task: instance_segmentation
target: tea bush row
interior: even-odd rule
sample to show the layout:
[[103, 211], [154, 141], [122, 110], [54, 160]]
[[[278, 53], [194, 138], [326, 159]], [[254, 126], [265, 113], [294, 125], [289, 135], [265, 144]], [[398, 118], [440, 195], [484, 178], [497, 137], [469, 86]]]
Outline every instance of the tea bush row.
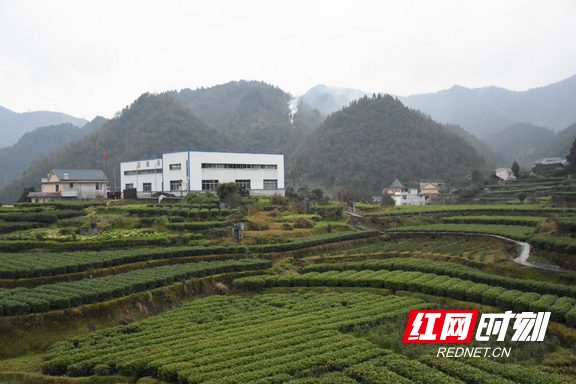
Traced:
[[30, 289], [24, 288], [18, 288], [0, 291], [0, 315], [10, 316], [44, 312], [51, 310], [60, 310], [81, 305], [101, 302], [143, 291], [172, 284], [178, 281], [223, 273], [242, 271], [266, 269], [272, 267], [272, 262], [268, 260], [243, 259], [236, 261], [228, 261], [204, 262], [166, 266], [134, 271], [123, 274], [72, 282], [49, 284]]

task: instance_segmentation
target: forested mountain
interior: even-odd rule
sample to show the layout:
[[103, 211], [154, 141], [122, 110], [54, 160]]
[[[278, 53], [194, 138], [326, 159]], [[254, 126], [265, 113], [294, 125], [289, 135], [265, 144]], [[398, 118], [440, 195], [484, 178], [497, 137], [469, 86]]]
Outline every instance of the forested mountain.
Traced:
[[430, 115], [434, 120], [446, 123], [457, 124], [480, 138], [484, 138], [491, 133], [499, 131], [515, 123], [524, 122], [558, 131], [563, 129], [576, 121], [576, 75], [557, 83], [521, 92], [516, 92], [494, 87], [471, 89], [459, 86], [455, 86], [450, 89], [431, 94], [414, 95], [400, 98], [403, 103], [411, 108], [418, 109]]
[[[124, 161], [158, 157], [164, 152], [184, 150], [230, 150], [235, 149], [229, 139], [196, 117], [189, 111], [165, 95], [143, 94], [131, 106], [126, 108], [93, 133], [76, 142], [64, 145], [33, 162], [27, 174], [0, 190], [0, 202], [14, 202], [22, 192], [23, 187], [32, 186], [38, 187], [41, 178], [54, 168], [90, 168], [103, 169], [113, 185], [113, 170], [116, 170], [116, 176], [119, 185], [119, 162]], [[107, 158], [104, 166], [103, 153], [106, 149]]]
[[289, 104], [292, 99], [291, 95], [276, 87], [262, 82], [250, 81], [238, 81], [212, 87], [193, 90], [188, 89], [166, 93], [176, 101], [186, 107], [201, 120], [212, 125], [220, 131], [228, 134], [240, 151], [257, 152], [271, 152], [290, 153], [304, 141], [306, 135], [318, 127], [322, 122], [323, 118], [319, 112], [302, 103], [297, 104], [298, 110], [291, 124]]
[[325, 186], [351, 186], [379, 192], [397, 177], [406, 185], [424, 179], [442, 179], [449, 182], [456, 182], [476, 169], [487, 170], [492, 166], [485, 157], [464, 139], [453, 133], [445, 126], [437, 123], [417, 111], [408, 109], [399, 101], [388, 95], [370, 98], [365, 97], [353, 102], [350, 106], [332, 114], [325, 121], [307, 140], [305, 145], [294, 156], [292, 163], [306, 164], [302, 172], [308, 179], [321, 180]]
[[555, 132], [547, 128], [537, 126], [527, 123], [517, 123], [500, 131], [489, 135], [486, 139], [492, 150], [502, 155], [501, 161], [496, 161], [498, 166], [506, 167], [510, 167], [515, 160], [521, 165], [524, 170], [529, 170], [533, 165], [536, 160], [546, 157], [560, 157], [564, 158], [569, 152], [572, 144], [576, 136], [576, 123], [559, 132]]
[[552, 145], [556, 142], [556, 133], [548, 128], [541, 127], [528, 123], [516, 123], [498, 132], [492, 133], [486, 137], [486, 141], [494, 151], [502, 154], [504, 163], [499, 165], [505, 167], [510, 167], [515, 160], [525, 169], [531, 168], [534, 162], [539, 158], [552, 156], [555, 154], [547, 152]]
[[452, 132], [465, 139], [474, 147], [482, 153], [488, 159], [492, 162], [496, 164], [505, 163], [504, 156], [499, 152], [495, 152], [486, 142], [479, 139], [474, 135], [465, 130], [461, 127], [457, 125], [449, 124], [445, 124]]
[[367, 94], [366, 92], [347, 88], [342, 88], [328, 87], [324, 85], [317, 85], [306, 92], [301, 98], [306, 103], [326, 115], [339, 110], [345, 106], [349, 105], [351, 101], [356, 100]]
[[18, 113], [14, 112], [0, 106], [0, 148], [12, 145], [17, 142], [19, 138], [27, 132], [34, 130], [35, 128], [66, 123], [70, 123], [77, 126], [82, 126], [86, 124], [87, 120], [74, 117], [63, 113], [43, 111], [34, 112]]
[[76, 141], [102, 126], [106, 120], [102, 117], [97, 117], [81, 128], [68, 123], [38, 128], [30, 132], [25, 133], [14, 145], [8, 147], [0, 148], [0, 187], [8, 184], [13, 180], [21, 176], [28, 170], [34, 159], [44, 155], [64, 144]]
[[548, 148], [546, 152], [548, 157], [560, 157], [564, 158], [569, 153], [573, 143], [576, 138], [576, 122], [566, 128], [562, 131], [558, 132], [554, 141]]

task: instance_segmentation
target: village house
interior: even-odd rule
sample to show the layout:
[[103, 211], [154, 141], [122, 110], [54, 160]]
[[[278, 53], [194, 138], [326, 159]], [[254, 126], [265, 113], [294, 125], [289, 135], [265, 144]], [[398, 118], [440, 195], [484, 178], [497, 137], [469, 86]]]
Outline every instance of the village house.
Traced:
[[569, 165], [568, 161], [564, 159], [557, 157], [553, 157], [549, 158], [545, 158], [539, 159], [534, 163], [534, 166], [530, 172], [532, 174], [540, 174], [564, 169], [565, 167]]
[[495, 174], [497, 178], [498, 177], [500, 181], [507, 181], [511, 179], [515, 179], [517, 177], [515, 177], [511, 168], [499, 168], [495, 170]]
[[108, 179], [102, 170], [96, 169], [53, 169], [46, 177], [41, 180], [41, 192], [30, 192], [28, 195], [32, 202], [74, 201], [79, 200], [102, 199], [106, 193], [107, 187]]
[[394, 201], [396, 206], [409, 205], [426, 205], [426, 196], [420, 192], [418, 188], [410, 188], [403, 186], [401, 182], [396, 178], [392, 184], [388, 187], [383, 189], [382, 194], [385, 195], [389, 195]]
[[441, 182], [434, 180], [423, 180], [419, 182], [420, 188], [420, 193], [424, 195], [428, 198], [434, 197], [438, 196], [441, 184]]

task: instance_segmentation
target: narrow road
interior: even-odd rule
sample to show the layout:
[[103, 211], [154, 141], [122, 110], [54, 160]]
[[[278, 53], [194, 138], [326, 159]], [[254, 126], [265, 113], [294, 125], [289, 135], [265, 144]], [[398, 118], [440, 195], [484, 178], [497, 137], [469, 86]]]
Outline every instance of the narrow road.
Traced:
[[[497, 235], [476, 233], [456, 232], [380, 232], [383, 234], [400, 237], [404, 234], [417, 234], [421, 235], [438, 234], [445, 236], [472, 236], [496, 238], [507, 242], [514, 243], [519, 251], [519, 255], [512, 260], [518, 264], [537, 269], [557, 273], [572, 274], [576, 274], [576, 271], [563, 269], [556, 265], [550, 264], [540, 264], [527, 261], [530, 256], [531, 248], [530, 244]], [[352, 212], [344, 211], [349, 215], [349, 219], [347, 223], [361, 230], [373, 230], [358, 223], [363, 216], [362, 216]]]

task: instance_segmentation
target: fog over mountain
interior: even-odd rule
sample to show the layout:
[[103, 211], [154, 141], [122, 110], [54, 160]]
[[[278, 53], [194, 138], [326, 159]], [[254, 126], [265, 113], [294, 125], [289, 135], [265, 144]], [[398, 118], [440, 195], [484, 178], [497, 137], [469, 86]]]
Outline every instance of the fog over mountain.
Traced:
[[352, 100], [356, 100], [368, 94], [367, 93], [359, 90], [347, 88], [340, 88], [330, 87], [323, 85], [317, 85], [306, 92], [301, 98], [305, 103], [318, 110], [326, 115], [339, 110], [343, 107], [348, 106]]
[[560, 131], [576, 121], [576, 75], [559, 82], [521, 92], [511, 91], [493, 86], [483, 88], [471, 89], [456, 85], [449, 89], [430, 94], [421, 94], [399, 98], [405, 105], [429, 114], [434, 120], [445, 123], [457, 124], [482, 139], [493, 133], [517, 123], [529, 123], [537, 126], [549, 128], [555, 131]]
[[84, 126], [88, 121], [82, 118], [77, 118], [64, 113], [44, 111], [17, 113], [0, 106], [0, 148], [12, 145], [17, 142], [19, 138], [27, 132], [29, 132], [39, 127], [69, 123], [79, 127]]

